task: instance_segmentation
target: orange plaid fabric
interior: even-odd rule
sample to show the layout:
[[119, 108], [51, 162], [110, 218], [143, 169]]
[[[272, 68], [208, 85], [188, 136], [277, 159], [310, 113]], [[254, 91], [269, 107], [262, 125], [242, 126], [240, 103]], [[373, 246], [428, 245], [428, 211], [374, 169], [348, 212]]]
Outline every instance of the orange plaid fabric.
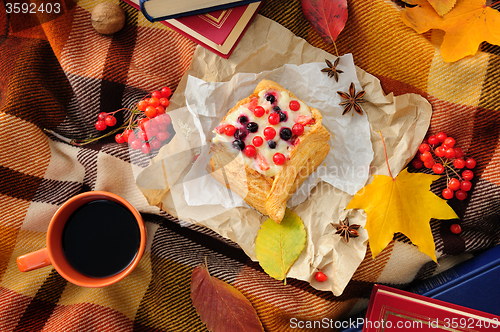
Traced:
[[[206, 331], [190, 302], [191, 270], [207, 258], [211, 274], [230, 283], [243, 292], [255, 307], [266, 331], [308, 331], [324, 329], [295, 328], [291, 322], [330, 319], [335, 321], [366, 308], [373, 283], [382, 283], [404, 288], [416, 280], [431, 276], [436, 269], [403, 235], [397, 234], [389, 246], [373, 260], [369, 251], [342, 295], [338, 297], [314, 289], [304, 282], [289, 278], [286, 285], [269, 277], [233, 243], [204, 228], [183, 223], [155, 207], [149, 205], [134, 183], [134, 175], [148, 164], [149, 158], [130, 154], [128, 148], [109, 139], [82, 147], [72, 146], [42, 132], [44, 127], [67, 137], [82, 138], [98, 134], [94, 127], [97, 114], [131, 106], [148, 92], [163, 86], [175, 88], [190, 64], [196, 45], [163, 25], [150, 23], [136, 10], [124, 3], [119, 4], [127, 13], [127, 25], [112, 37], [96, 34], [90, 23], [90, 10], [99, 2], [94, 0], [59, 0], [60, 13], [16, 14], [7, 12], [7, 0], [0, 5], [0, 331]], [[439, 52], [440, 32], [418, 35], [401, 22], [398, 4], [387, 0], [349, 0], [349, 20], [335, 47], [324, 43], [303, 16], [300, 1], [267, 0], [259, 13], [283, 25], [313, 45], [334, 54], [352, 53], [358, 66], [379, 78], [386, 93], [417, 93], [429, 99], [434, 111], [429, 133], [445, 131], [454, 137], [467, 154], [478, 161], [473, 191], [465, 202], [449, 201], [461, 219], [462, 233], [458, 236], [449, 232], [451, 221], [431, 220], [439, 260], [498, 245], [500, 237], [500, 183], [499, 114], [500, 48], [486, 44], [478, 55], [453, 63], [444, 63]], [[44, 247], [47, 227], [52, 214], [69, 197], [87, 190], [107, 190], [122, 196], [136, 206], [147, 223], [149, 237], [146, 252], [138, 268], [123, 281], [102, 289], [86, 289], [67, 283], [51, 266], [25, 273], [18, 272], [16, 257]], [[437, 194], [446, 186], [444, 180], [432, 185]], [[34, 0], [38, 7], [43, 1]]]

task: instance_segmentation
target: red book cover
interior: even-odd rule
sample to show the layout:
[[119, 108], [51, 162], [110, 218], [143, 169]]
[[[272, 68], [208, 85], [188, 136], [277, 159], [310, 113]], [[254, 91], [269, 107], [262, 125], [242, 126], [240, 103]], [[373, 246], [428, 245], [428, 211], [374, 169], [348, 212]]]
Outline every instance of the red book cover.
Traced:
[[495, 315], [434, 299], [408, 292], [380, 285], [375, 285], [372, 292], [369, 305], [364, 323], [363, 332], [379, 332], [407, 330], [413, 331], [500, 331], [500, 317]]
[[[160, 22], [204, 47], [224, 58], [228, 58], [257, 13], [263, 2], [254, 2], [249, 4], [230, 8], [223, 10], [218, 10], [202, 14], [181, 17]], [[138, 0], [122, 0], [137, 9], [139, 9]]]

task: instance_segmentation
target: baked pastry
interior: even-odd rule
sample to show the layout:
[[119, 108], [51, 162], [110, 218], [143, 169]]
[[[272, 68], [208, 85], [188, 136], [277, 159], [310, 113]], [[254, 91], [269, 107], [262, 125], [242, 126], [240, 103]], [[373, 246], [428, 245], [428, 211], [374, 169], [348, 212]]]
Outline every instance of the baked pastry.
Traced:
[[284, 217], [287, 201], [306, 179], [321, 163], [329, 152], [330, 148], [327, 142], [331, 135], [322, 124], [322, 116], [317, 109], [311, 108], [277, 83], [269, 80], [262, 80], [255, 89], [253, 94], [237, 103], [226, 115], [214, 131], [215, 135], [211, 147], [212, 158], [206, 168], [212, 177], [244, 199], [250, 206], [279, 223]]

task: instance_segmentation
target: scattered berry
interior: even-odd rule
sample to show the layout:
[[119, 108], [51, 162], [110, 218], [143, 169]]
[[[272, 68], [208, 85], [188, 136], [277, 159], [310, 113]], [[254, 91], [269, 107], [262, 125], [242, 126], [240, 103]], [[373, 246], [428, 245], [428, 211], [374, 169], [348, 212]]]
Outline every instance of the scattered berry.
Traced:
[[144, 114], [149, 118], [153, 118], [157, 115], [156, 106], [153, 106], [151, 105], [145, 108]]
[[325, 282], [327, 279], [327, 277], [323, 272], [319, 271], [315, 273], [315, 277], [314, 275], [316, 281], [321, 282]]
[[440, 142], [435, 135], [432, 135], [428, 137], [428, 144], [433, 145], [433, 146], [439, 144]]
[[273, 155], [273, 162], [277, 165], [283, 165], [285, 163], [286, 159], [284, 155], [280, 153], [277, 153]]
[[419, 159], [416, 158], [412, 160], [412, 164], [415, 169], [420, 169], [424, 166], [423, 162]]
[[159, 99], [154, 97], [151, 97], [148, 102], [148, 105], [153, 107], [155, 108], [160, 105]]
[[474, 176], [473, 172], [469, 170], [466, 170], [462, 172], [462, 177], [463, 179], [468, 181], [472, 180]]
[[464, 160], [460, 158], [458, 158], [453, 161], [454, 168], [455, 166], [457, 169], [461, 169], [465, 167], [466, 164]]
[[105, 122], [107, 126], [112, 126], [116, 125], [117, 121], [115, 117], [111, 115], [109, 115], [105, 118]]
[[248, 131], [244, 128], [239, 128], [235, 130], [234, 137], [239, 140], [240, 140], [244, 141], [248, 134]]
[[156, 113], [157, 115], [164, 114], [165, 112], [165, 108], [162, 106], [160, 105], [156, 107]]
[[145, 154], [149, 154], [151, 151], [151, 147], [149, 143], [145, 142], [146, 143], [142, 144], [141, 148], [141, 152]]
[[448, 148], [453, 148], [456, 142], [454, 141], [456, 140], [451, 137], [447, 137], [443, 142], [444, 145]]
[[419, 150], [422, 154], [427, 151], [430, 151], [430, 146], [428, 144], [424, 143], [423, 143], [419, 146]]
[[243, 151], [245, 148], [245, 143], [241, 140], [237, 140], [239, 139], [235, 140], [234, 140], [232, 144], [233, 147], [241, 151]]
[[436, 156], [440, 157], [444, 157], [445, 156], [446, 150], [443, 146], [440, 146], [436, 148], [435, 151]]
[[159, 99], [163, 97], [162, 93], [160, 92], [162, 91], [153, 91], [151, 94], [152, 98], [155, 98], [159, 100]]
[[95, 124], [95, 128], [100, 131], [102, 131], [106, 129], [107, 127], [107, 125], [104, 120], [98, 120]]
[[151, 149], [156, 150], [160, 149], [161, 145], [162, 147], [162, 142], [158, 139], [154, 139], [150, 141], [150, 143]]
[[267, 139], [265, 140], [269, 140], [273, 139], [276, 135], [276, 130], [274, 128], [270, 127], [266, 127], [263, 132], [264, 136]]
[[430, 169], [431, 168], [434, 166], [435, 162], [432, 158], [430, 161], [428, 161], [424, 162], [424, 165], [425, 167]]
[[277, 145], [278, 144], [274, 141], [271, 140], [267, 141], [268, 147], [271, 149], [275, 149]]
[[447, 138], [447, 134], [443, 132], [439, 132], [441, 133], [436, 134], [436, 138], [440, 141], [438, 142], [445, 142], [443, 141]]
[[452, 199], [454, 196], [454, 191], [448, 188], [445, 188], [442, 192], [442, 194], [443, 198], [448, 199]]
[[98, 114], [98, 120], [100, 121], [104, 121], [108, 115], [108, 113], [104, 112], [102, 112]]
[[247, 157], [252, 157], [256, 155], [256, 149], [253, 145], [249, 145], [245, 147], [244, 152]]
[[167, 87], [164, 87], [160, 90], [162, 95], [164, 98], [169, 98], [171, 95], [171, 89]]
[[239, 118], [238, 116], [238, 122], [244, 125], [244, 124], [248, 123], [249, 120], [247, 116], [243, 115], [242, 114]]
[[271, 125], [275, 125], [279, 123], [280, 121], [280, 116], [276, 113], [271, 113], [268, 118], [268, 121]]
[[462, 158], [464, 155], [463, 150], [461, 148], [457, 147], [454, 148], [455, 152], [455, 158]]
[[258, 136], [255, 136], [252, 141], [253, 145], [257, 147], [261, 146], [263, 144], [263, 140], [262, 137]]
[[288, 116], [287, 116], [286, 112], [280, 112], [278, 113], [279, 115], [279, 121], [282, 122], [286, 122], [288, 120]]
[[455, 197], [459, 200], [464, 200], [466, 199], [468, 195], [466, 194], [468, 193], [462, 190], [459, 190], [455, 192]]
[[295, 123], [292, 128], [292, 133], [297, 136], [298, 136], [302, 135], [304, 131], [304, 127], [303, 125], [299, 123]]
[[290, 101], [289, 106], [290, 110], [294, 111], [298, 111], [300, 109], [300, 105], [299, 101], [295, 100], [291, 100], [293, 101]]
[[138, 102], [137, 107], [140, 111], [144, 111], [145, 110], [147, 106], [149, 106], [147, 102], [144, 100], [142, 100]]
[[265, 113], [265, 109], [261, 106], [257, 106], [254, 110], [254, 115], [257, 117], [262, 117]]
[[159, 98], [160, 105], [165, 108], [167, 108], [169, 105], [169, 100], [167, 98], [163, 97], [161, 98]]
[[420, 158], [424, 163], [427, 162], [433, 161], [433, 158], [431, 153], [429, 152], [431, 151], [426, 151], [421, 154]]
[[454, 234], [460, 234], [462, 230], [460, 225], [458, 224], [452, 224], [450, 227], [450, 231]]
[[141, 149], [142, 145], [143, 144], [141, 140], [137, 138], [135, 138], [130, 144], [131, 148], [135, 150]]
[[472, 169], [476, 166], [476, 162], [473, 158], [469, 158], [465, 161], [466, 165], [465, 166], [470, 169]]
[[435, 163], [432, 167], [433, 172], [437, 174], [442, 174], [444, 171], [445, 170], [443, 165], [440, 163]]
[[232, 125], [226, 125], [223, 129], [224, 133], [228, 136], [233, 136], [235, 134], [236, 128]]
[[286, 127], [283, 127], [280, 131], [280, 138], [286, 141], [290, 140], [292, 136], [292, 130]]
[[249, 132], [253, 133], [257, 132], [259, 127], [257, 123], [255, 122], [249, 122], [246, 127]]
[[450, 149], [446, 149], [445, 153], [445, 157], [449, 159], [451, 159], [455, 158], [455, 150], [452, 148], [448, 148]]
[[448, 183], [448, 188], [454, 191], [456, 191], [460, 189], [460, 182], [459, 180], [455, 178], [451, 178]]
[[470, 191], [472, 187], [472, 183], [469, 181], [465, 180], [460, 183], [460, 189], [467, 192], [468, 191]]
[[115, 135], [115, 139], [116, 143], [122, 144], [120, 143], [125, 143], [125, 139], [122, 133], [119, 133]]
[[267, 96], [266, 95], [266, 99], [269, 103], [274, 104], [274, 103], [276, 100], [275, 96], [271, 94]]
[[170, 133], [167, 131], [159, 131], [161, 132], [157, 132], [159, 133], [155, 135], [158, 141], [162, 142], [166, 140], [170, 137]]

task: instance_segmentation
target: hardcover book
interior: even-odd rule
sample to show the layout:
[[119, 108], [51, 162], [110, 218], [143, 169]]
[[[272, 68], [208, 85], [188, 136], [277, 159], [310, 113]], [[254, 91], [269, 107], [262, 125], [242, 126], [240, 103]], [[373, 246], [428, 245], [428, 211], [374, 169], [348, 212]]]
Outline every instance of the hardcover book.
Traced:
[[212, 11], [221, 10], [256, 2], [261, 0], [190, 0], [186, 1], [172, 0], [139, 0], [140, 9], [146, 18], [151, 21], [160, 21], [187, 16], [201, 14]]
[[[244, 5], [230, 8], [223, 10], [218, 10], [196, 15], [181, 17], [177, 19], [171, 19], [159, 22], [224, 58], [228, 58], [231, 54], [246, 30], [255, 17], [263, 1], [259, 1]], [[139, 9], [139, 0], [122, 0], [137, 9]]]
[[381, 285], [375, 285], [372, 292], [363, 329], [363, 332], [396, 331], [402, 330], [423, 331], [491, 331], [496, 329], [500, 329], [500, 316], [495, 315], [423, 296]]

